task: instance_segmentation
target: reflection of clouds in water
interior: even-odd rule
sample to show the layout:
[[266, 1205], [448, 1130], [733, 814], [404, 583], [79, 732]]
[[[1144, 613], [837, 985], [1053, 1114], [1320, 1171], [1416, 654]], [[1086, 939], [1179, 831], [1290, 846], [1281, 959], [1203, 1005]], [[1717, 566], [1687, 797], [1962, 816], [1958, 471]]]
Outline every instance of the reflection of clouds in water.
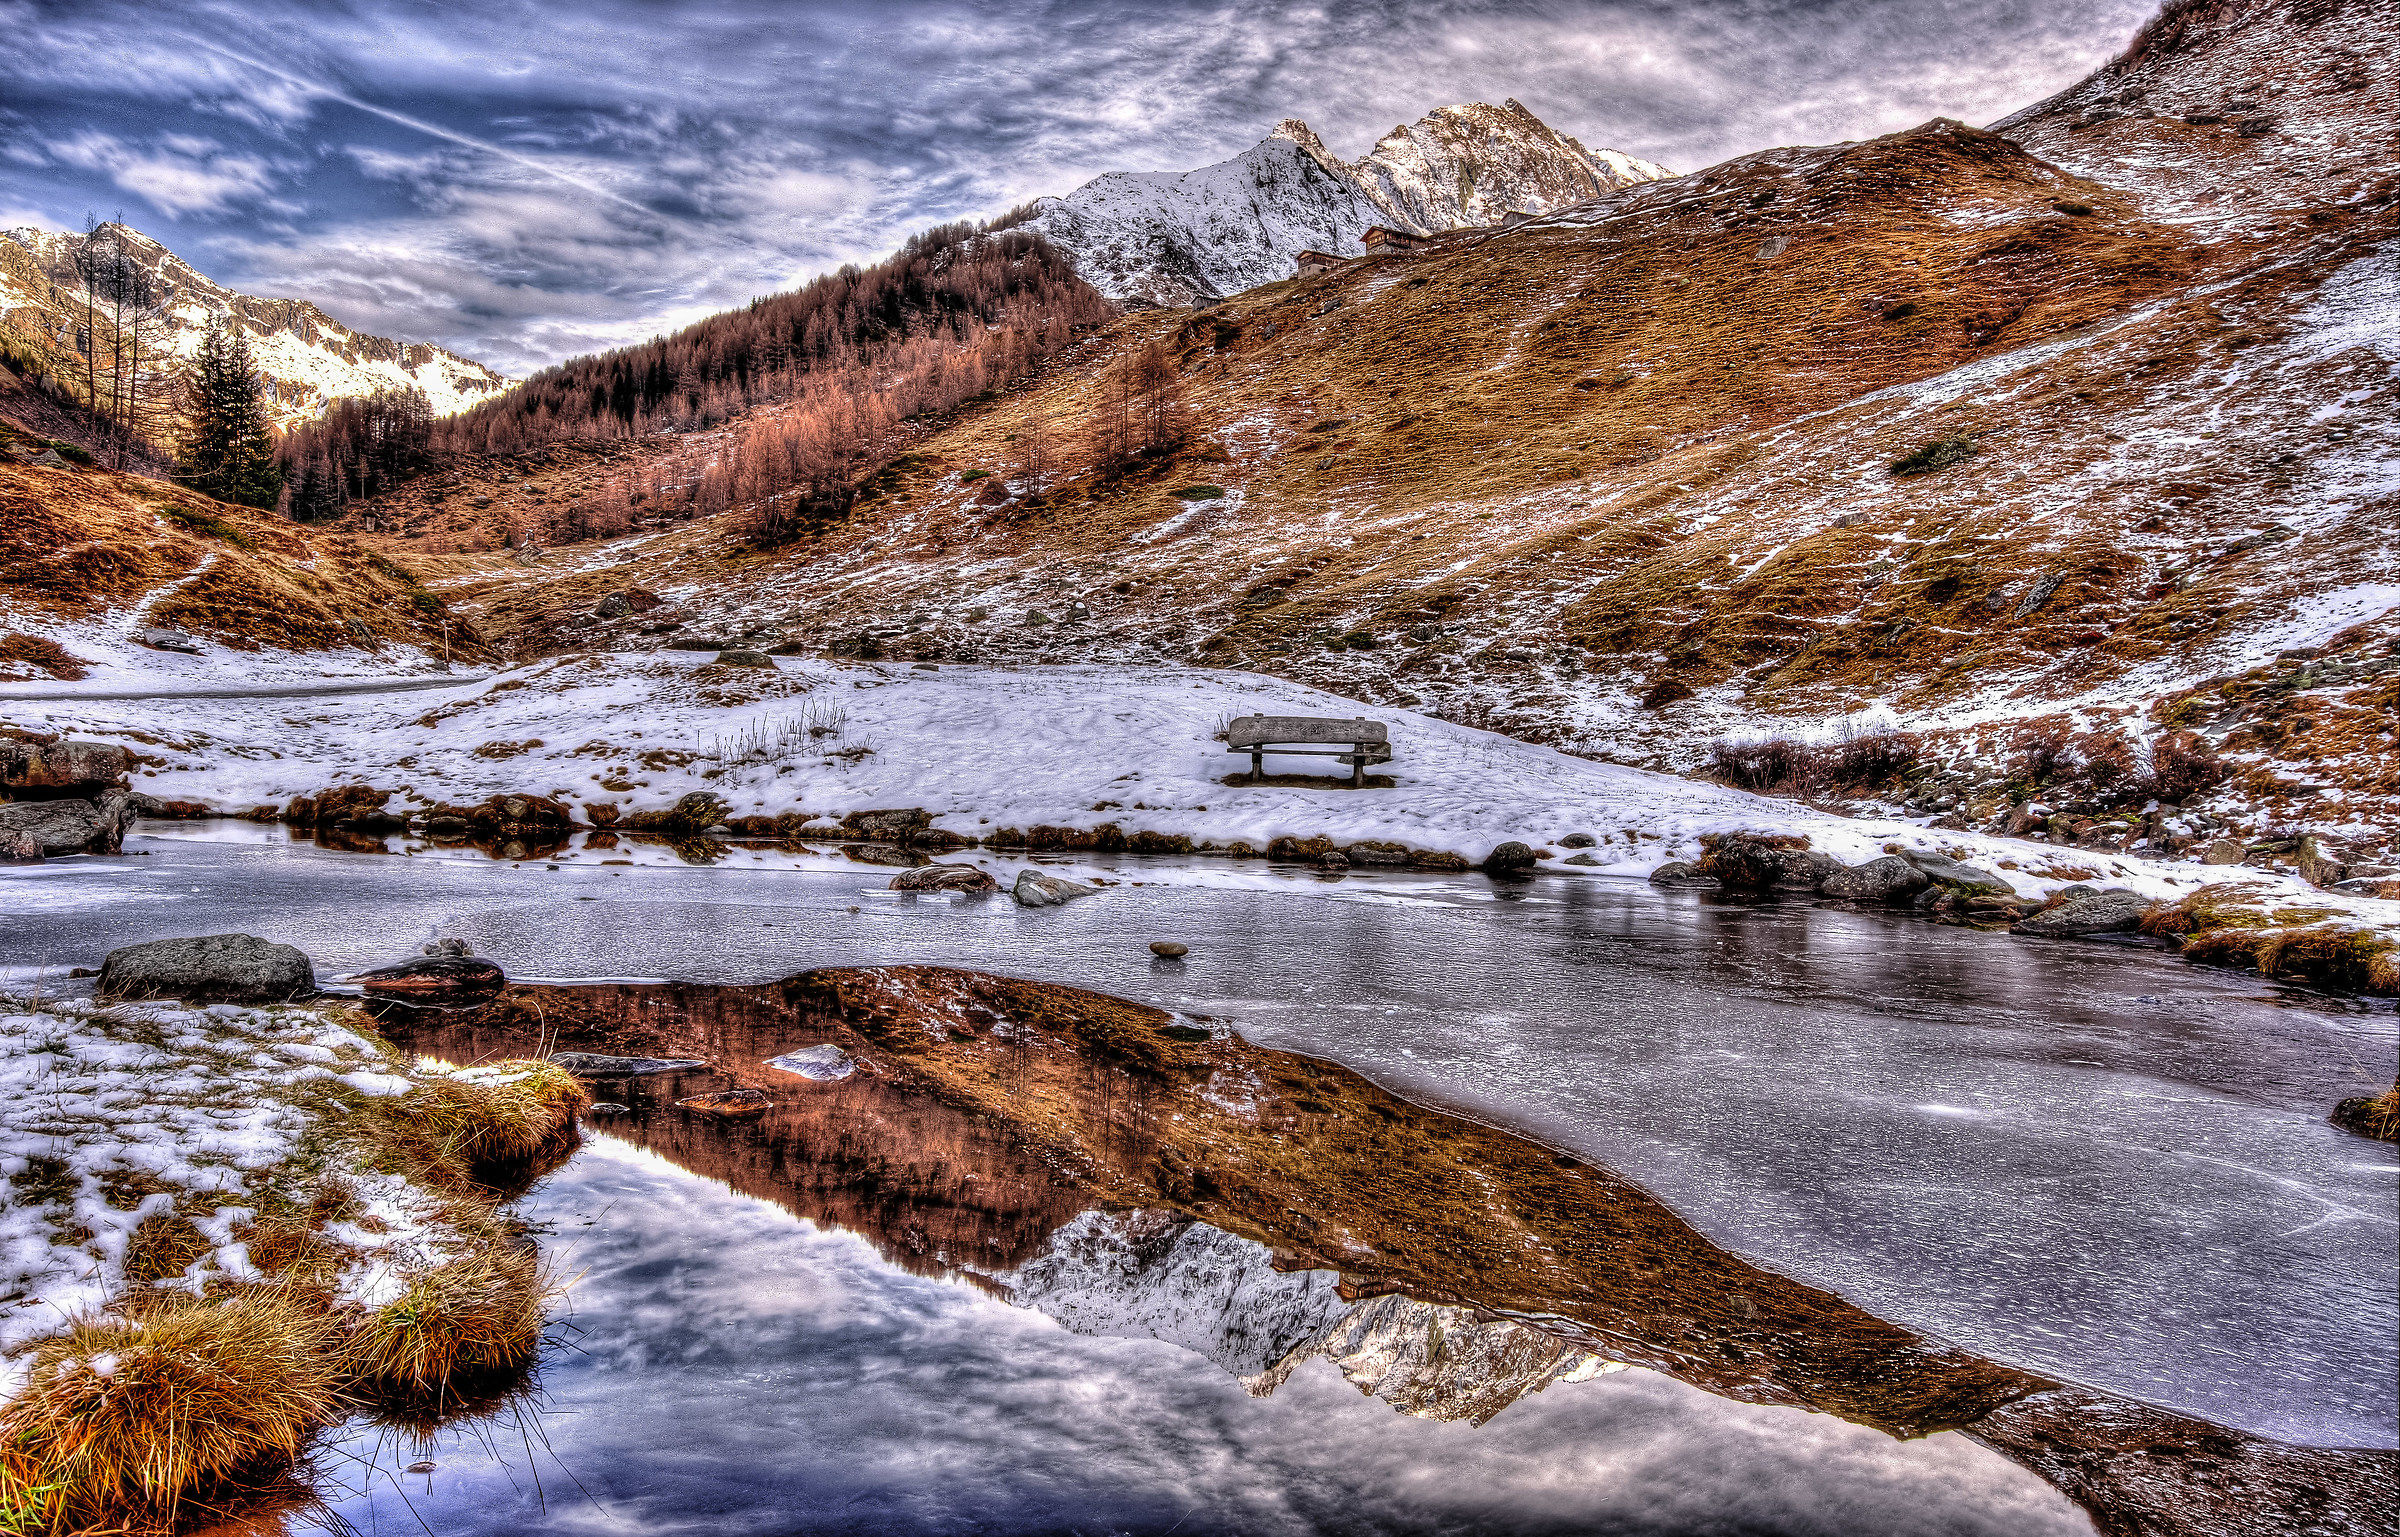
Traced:
[[[1324, 1360], [1310, 1360], [1264, 1401], [1201, 1356], [1154, 1340], [1081, 1336], [964, 1284], [919, 1279], [883, 1263], [861, 1238], [818, 1230], [624, 1145], [602, 1138], [528, 1203], [562, 1272], [573, 1276], [577, 1346], [547, 1368], [549, 1443], [598, 1509], [543, 1459], [546, 1517], [521, 1464], [507, 1469], [470, 1436], [440, 1450], [430, 1499], [409, 1479], [412, 1505], [439, 1532], [1113, 1531], [1203, 1533], [1506, 1531], [1737, 1532], [2047, 1537], [2091, 1530], [2079, 1513], [2034, 1477], [1955, 1434], [1905, 1444], [1825, 1416], [1731, 1404], [1642, 1370], [1550, 1386], [1480, 1429], [1407, 1417], [1357, 1392]], [[339, 1506], [359, 1526], [411, 1519], [384, 1481], [382, 1498]]]

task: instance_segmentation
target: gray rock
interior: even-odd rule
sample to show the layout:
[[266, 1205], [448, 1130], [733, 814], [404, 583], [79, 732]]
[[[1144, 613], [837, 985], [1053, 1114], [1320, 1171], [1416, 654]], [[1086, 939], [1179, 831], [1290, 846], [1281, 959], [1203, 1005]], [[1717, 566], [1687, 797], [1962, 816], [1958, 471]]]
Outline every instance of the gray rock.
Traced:
[[45, 855], [56, 856], [88, 852], [116, 853], [121, 846], [122, 822], [131, 797], [120, 791], [100, 802], [68, 799], [0, 804], [0, 834], [37, 842]]
[[1096, 894], [1098, 887], [1026, 870], [1020, 873], [1011, 892], [1017, 902], [1026, 907], [1043, 907], [1061, 905], [1078, 898]]
[[607, 594], [593, 609], [594, 616], [605, 621], [627, 617], [631, 611], [631, 605], [626, 594], [620, 591]]
[[199, 655], [201, 648], [198, 642], [187, 633], [171, 628], [153, 627], [139, 630], [134, 638], [141, 644], [150, 648]]
[[27, 864], [43, 862], [45, 858], [44, 847], [39, 839], [27, 833], [12, 831], [0, 831], [0, 864]]
[[766, 1065], [813, 1081], [827, 1082], [849, 1077], [855, 1070], [855, 1062], [850, 1054], [837, 1045], [827, 1043], [790, 1052], [768, 1060]]
[[763, 651], [748, 649], [726, 649], [720, 651], [712, 664], [726, 667], [775, 669], [777, 665], [772, 656]]
[[46, 448], [25, 462], [38, 467], [63, 469], [67, 467], [67, 461], [54, 449]]
[[1169, 959], [1181, 958], [1188, 954], [1188, 946], [1180, 942], [1163, 940], [1150, 942], [1148, 949], [1156, 956]]
[[1488, 854], [1480, 867], [1489, 876], [1519, 877], [1530, 874], [1536, 863], [1536, 856], [1531, 847], [1522, 842], [1512, 840], [1501, 843]]
[[444, 954], [415, 957], [400, 963], [355, 974], [350, 980], [358, 982], [370, 995], [400, 999], [424, 998], [438, 1000], [489, 995], [507, 986], [503, 969], [490, 961], [469, 956]]
[[1569, 856], [1561, 862], [1567, 866], [1589, 867], [1599, 867], [1601, 863], [1593, 854], [1579, 852]]
[[998, 882], [988, 871], [972, 865], [934, 864], [913, 869], [893, 878], [888, 886], [891, 890], [925, 892], [955, 891], [974, 893], [990, 892], [998, 889]]
[[1987, 895], [2012, 896], [2015, 888], [1995, 873], [1929, 852], [1906, 850], [1900, 856], [1948, 893], [1963, 896]]
[[185, 1000], [250, 1004], [281, 1002], [315, 994], [316, 984], [310, 958], [297, 948], [240, 933], [152, 941], [111, 951], [103, 960], [97, 989], [103, 996], [117, 998], [177, 997]]
[[1819, 888], [1823, 895], [1856, 902], [1898, 902], [1907, 900], [1932, 886], [1930, 878], [1907, 860], [1888, 854], [1860, 866], [1847, 868], [1827, 878]]
[[1560, 847], [1570, 849], [1586, 849], [1594, 847], [1597, 841], [1593, 835], [1581, 831], [1569, 833], [1557, 840]]
[[1701, 873], [1694, 863], [1686, 861], [1671, 861], [1656, 868], [1649, 877], [1650, 883], [1665, 886], [1680, 886], [1714, 888], [1720, 884], [1712, 877]]
[[2132, 931], [2151, 904], [2148, 899], [2120, 887], [2081, 895], [2011, 925], [2012, 932], [2037, 937], [2065, 938]]
[[427, 956], [445, 956], [468, 957], [474, 955], [471, 946], [461, 937], [443, 937], [427, 943], [420, 952]]
[[1826, 881], [1847, 868], [1839, 858], [1820, 850], [1780, 850], [1779, 857], [1783, 872], [1775, 884], [1782, 889], [1816, 891], [1821, 889]]
[[572, 1051], [552, 1052], [548, 1060], [579, 1078], [616, 1079], [704, 1067], [706, 1062], [696, 1059], [661, 1059], [645, 1057], [620, 1056]]

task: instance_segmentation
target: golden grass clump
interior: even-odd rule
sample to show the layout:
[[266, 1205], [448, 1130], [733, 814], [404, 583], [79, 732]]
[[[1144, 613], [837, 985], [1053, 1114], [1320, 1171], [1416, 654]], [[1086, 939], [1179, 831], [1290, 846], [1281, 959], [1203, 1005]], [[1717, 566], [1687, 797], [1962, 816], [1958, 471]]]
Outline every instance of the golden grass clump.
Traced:
[[18, 1531], [123, 1530], [130, 1515], [171, 1521], [179, 1505], [211, 1484], [267, 1463], [288, 1463], [337, 1408], [337, 1386], [322, 1319], [293, 1300], [271, 1293], [250, 1293], [214, 1303], [177, 1297], [135, 1319], [85, 1321], [39, 1348], [25, 1390], [0, 1410], [0, 1506]]
[[2322, 924], [2295, 928], [2217, 928], [2201, 932], [2186, 940], [2182, 952], [2192, 960], [2214, 964], [2251, 966], [2264, 976], [2300, 981], [2334, 990], [2391, 994], [2400, 990], [2400, 968], [2396, 968], [2394, 943], [2370, 931]]
[[380, 1104], [370, 1131], [379, 1150], [442, 1181], [481, 1180], [574, 1144], [577, 1114], [592, 1101], [588, 1090], [564, 1069], [545, 1061], [515, 1060], [473, 1070], [471, 1074], [431, 1076], [409, 1094]]
[[531, 1365], [539, 1351], [551, 1286], [532, 1247], [493, 1247], [408, 1276], [402, 1294], [378, 1308], [344, 1345], [344, 1364], [355, 1379], [379, 1389], [413, 1395], [448, 1392], [455, 1378], [478, 1373], [516, 1371]]

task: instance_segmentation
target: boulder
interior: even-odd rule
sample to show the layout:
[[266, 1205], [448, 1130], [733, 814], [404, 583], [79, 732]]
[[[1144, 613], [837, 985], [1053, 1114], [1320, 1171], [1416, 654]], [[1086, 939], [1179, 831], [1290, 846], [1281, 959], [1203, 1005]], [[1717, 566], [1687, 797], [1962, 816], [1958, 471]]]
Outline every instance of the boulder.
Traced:
[[1593, 835], [1579, 831], [1570, 833], [1557, 840], [1560, 847], [1573, 850], [1586, 849], [1595, 846], [1597, 841]]
[[1331, 838], [1323, 835], [1316, 835], [1304, 839], [1288, 836], [1278, 837], [1270, 841], [1266, 856], [1272, 860], [1289, 861], [1322, 862], [1329, 856], [1338, 852], [1338, 847]]
[[2014, 888], [1995, 873], [1930, 852], [1903, 849], [1899, 855], [1947, 893], [1960, 896], [1990, 895], [2014, 896]]
[[155, 649], [197, 655], [202, 651], [199, 643], [187, 633], [172, 628], [152, 627], [139, 630], [134, 637], [139, 644]]
[[2228, 838], [2217, 838], [2206, 845], [2199, 857], [2202, 864], [2216, 866], [2239, 865], [2245, 856], [2246, 848], [2241, 842]]
[[314, 995], [317, 989], [310, 957], [296, 948], [239, 933], [159, 940], [116, 949], [103, 958], [97, 990], [105, 997], [133, 999], [167, 997], [196, 1001], [248, 1004], [274, 1003]]
[[914, 844], [930, 827], [933, 815], [924, 809], [909, 808], [858, 811], [842, 817], [842, 827], [849, 836], [865, 840], [905, 845]]
[[2151, 905], [2150, 900], [2120, 887], [2080, 894], [2011, 925], [2012, 932], [2037, 937], [2069, 938], [2100, 934], [2131, 932]]
[[706, 1062], [696, 1059], [664, 1059], [591, 1053], [574, 1051], [559, 1051], [551, 1054], [548, 1060], [579, 1078], [616, 1079], [704, 1067]]
[[1026, 907], [1043, 907], [1061, 905], [1078, 898], [1096, 894], [1098, 887], [1026, 870], [1020, 872], [1011, 893], [1017, 902]]
[[40, 839], [28, 833], [17, 831], [0, 831], [0, 864], [26, 864], [43, 862], [46, 856]]
[[855, 1059], [839, 1045], [827, 1043], [792, 1051], [767, 1060], [766, 1065], [817, 1082], [837, 1081], [851, 1075], [856, 1069]]
[[122, 791], [113, 791], [99, 800], [61, 799], [0, 804], [0, 836], [15, 835], [18, 841], [34, 841], [48, 857], [90, 852], [112, 854], [121, 849], [122, 826], [131, 798]]
[[417, 957], [401, 963], [356, 974], [350, 980], [358, 982], [370, 996], [407, 1000], [428, 999], [437, 1001], [488, 996], [504, 988], [507, 980], [501, 968], [492, 962], [470, 956], [442, 955]]
[[675, 1102], [681, 1107], [726, 1119], [744, 1119], [759, 1116], [772, 1107], [774, 1102], [760, 1090], [745, 1088], [736, 1088], [715, 1093], [682, 1099]]
[[776, 660], [766, 652], [752, 649], [734, 648], [721, 650], [711, 665], [736, 668], [761, 668], [773, 670], [777, 667]]
[[1715, 887], [1719, 884], [1715, 879], [1700, 872], [1696, 864], [1686, 861], [1670, 861], [1656, 868], [1649, 877], [1650, 883], [1664, 886]]
[[1567, 857], [1562, 863], [1569, 866], [1598, 868], [1603, 863], [1592, 854], [1584, 852], [1578, 852]]
[[1778, 856], [1782, 869], [1774, 885], [1779, 889], [1819, 891], [1826, 881], [1847, 868], [1839, 858], [1822, 850], [1780, 850]]
[[427, 943], [420, 952], [426, 956], [442, 956], [471, 957], [473, 952], [468, 942], [461, 937], [443, 937]]
[[1351, 864], [1358, 865], [1385, 866], [1406, 866], [1416, 857], [1408, 846], [1394, 842], [1374, 840], [1363, 840], [1352, 844], [1340, 851]]
[[612, 592], [603, 597], [592, 611], [595, 617], [604, 620], [612, 620], [627, 617], [633, 610], [625, 592]]
[[122, 782], [129, 770], [126, 749], [113, 744], [87, 741], [62, 740], [45, 743], [0, 740], [0, 790], [17, 797], [28, 791], [57, 791]]
[[1506, 878], [1523, 878], [1530, 875], [1536, 863], [1536, 855], [1530, 846], [1520, 841], [1511, 840], [1501, 843], [1488, 854], [1480, 866], [1487, 875]]
[[623, 819], [626, 825], [634, 830], [659, 832], [672, 836], [689, 836], [721, 823], [727, 809], [722, 799], [710, 792], [696, 791], [681, 796], [672, 808], [664, 811], [638, 811]]
[[974, 865], [933, 864], [910, 870], [891, 879], [890, 889], [897, 891], [928, 892], [951, 891], [977, 893], [996, 891], [999, 883], [988, 871]]
[[1930, 878], [1906, 859], [1886, 855], [1862, 865], [1845, 869], [1827, 878], [1818, 889], [1823, 895], [1853, 902], [1903, 902], [1933, 886]]

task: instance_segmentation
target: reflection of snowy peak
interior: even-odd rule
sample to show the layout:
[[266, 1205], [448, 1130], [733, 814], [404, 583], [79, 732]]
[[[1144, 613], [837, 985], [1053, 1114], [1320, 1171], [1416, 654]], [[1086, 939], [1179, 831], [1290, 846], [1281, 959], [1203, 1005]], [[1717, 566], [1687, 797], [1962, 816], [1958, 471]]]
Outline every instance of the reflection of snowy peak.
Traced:
[[1483, 1423], [1519, 1397], [1558, 1381], [1583, 1380], [1615, 1365], [1526, 1326], [1391, 1294], [1353, 1305], [1340, 1298], [1337, 1275], [1325, 1270], [1279, 1272], [1263, 1245], [1169, 1213], [1083, 1213], [1056, 1232], [1044, 1253], [999, 1279], [1013, 1303], [1047, 1313], [1078, 1333], [1164, 1340], [1212, 1359], [1259, 1397], [1272, 1393], [1304, 1360], [1323, 1355], [1362, 1391], [1420, 1417]]
[[[378, 389], [413, 385], [425, 392], [436, 414], [449, 415], [510, 388], [511, 382], [487, 367], [430, 344], [404, 343], [351, 331], [305, 300], [257, 298], [230, 290], [199, 273], [156, 240], [119, 226], [126, 251], [162, 285], [171, 316], [167, 346], [177, 357], [190, 358], [211, 325], [236, 316], [248, 328], [255, 361], [274, 385], [272, 412], [279, 426], [314, 417], [333, 399], [364, 396]], [[61, 347], [73, 347], [78, 324], [74, 257], [85, 236], [21, 227], [0, 233], [0, 318], [16, 328], [42, 331]]]
[[1287, 118], [1267, 140], [1231, 160], [1183, 173], [1108, 173], [1063, 198], [1040, 199], [1030, 225], [1075, 255], [1081, 274], [1114, 299], [1174, 304], [1206, 300], [1293, 275], [1295, 254], [1311, 248], [1339, 255], [1360, 255], [1364, 231], [1379, 224], [1424, 234], [1498, 222], [1511, 212], [1544, 213], [1595, 197], [1615, 187], [1665, 176], [1665, 169], [1612, 151], [1590, 152], [1511, 100], [1500, 108], [1480, 103], [1440, 108], [1411, 125], [1394, 128], [1360, 161], [1340, 161], [1305, 122]]

